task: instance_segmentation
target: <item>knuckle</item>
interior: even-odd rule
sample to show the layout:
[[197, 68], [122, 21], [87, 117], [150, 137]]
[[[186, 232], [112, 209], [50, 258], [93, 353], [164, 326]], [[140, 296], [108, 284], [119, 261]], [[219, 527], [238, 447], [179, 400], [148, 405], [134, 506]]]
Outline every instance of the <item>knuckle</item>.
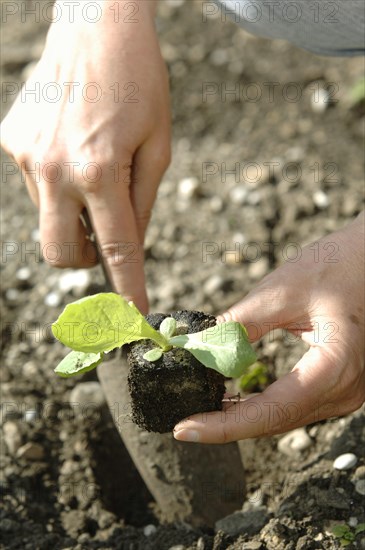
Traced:
[[136, 215], [136, 219], [137, 225], [144, 227], [145, 227], [148, 225], [151, 218], [151, 211], [149, 210], [145, 210], [147, 211], [137, 212]]
[[110, 267], [116, 268], [121, 267], [129, 263], [136, 263], [139, 259], [136, 257], [139, 253], [139, 243], [127, 242], [117, 242], [110, 242], [104, 243], [100, 245], [100, 251], [102, 256]]

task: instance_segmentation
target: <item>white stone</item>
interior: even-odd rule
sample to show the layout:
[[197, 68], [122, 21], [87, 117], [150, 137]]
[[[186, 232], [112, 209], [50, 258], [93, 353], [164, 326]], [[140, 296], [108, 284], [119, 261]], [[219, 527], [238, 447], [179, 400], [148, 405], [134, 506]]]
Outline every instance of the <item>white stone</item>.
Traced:
[[29, 280], [31, 276], [31, 272], [30, 268], [25, 266], [25, 267], [20, 268], [16, 273], [16, 278], [21, 281], [25, 281]]
[[245, 244], [247, 240], [244, 234], [238, 232], [233, 235], [232, 240], [234, 244], [237, 243], [240, 245], [244, 245]]
[[315, 205], [319, 208], [323, 209], [328, 207], [330, 202], [328, 196], [325, 192], [321, 190], [317, 190], [313, 195], [313, 201]]
[[248, 269], [249, 276], [254, 280], [259, 280], [264, 277], [267, 273], [269, 269], [269, 264], [267, 258], [263, 257], [257, 261], [255, 262], [251, 262]]
[[9, 301], [13, 301], [17, 300], [19, 296], [19, 292], [17, 289], [13, 288], [9, 288], [8, 290], [7, 288], [5, 295], [7, 300]]
[[36, 228], [32, 230], [31, 235], [32, 240], [36, 242], [39, 241], [40, 241], [40, 232], [39, 228]]
[[347, 453], [340, 455], [334, 460], [333, 464], [333, 468], [339, 470], [346, 470], [350, 469], [355, 466], [358, 460], [355, 454], [351, 453]]
[[248, 192], [247, 188], [244, 186], [240, 185], [233, 188], [230, 192], [229, 196], [232, 203], [237, 205], [241, 205], [245, 204], [247, 198]]
[[91, 276], [89, 271], [85, 269], [81, 269], [77, 270], [68, 271], [62, 274], [58, 280], [58, 284], [59, 290], [63, 293], [67, 293], [71, 291], [78, 295], [84, 295], [91, 281]]
[[185, 178], [180, 181], [178, 185], [178, 194], [180, 198], [187, 200], [192, 199], [193, 197], [197, 195], [199, 188], [199, 183], [198, 179], [193, 177], [188, 177], [190, 178]]
[[211, 198], [209, 205], [212, 212], [215, 213], [221, 212], [224, 206], [224, 204], [222, 198], [218, 196], [215, 196]]
[[22, 444], [22, 436], [18, 426], [15, 422], [11, 421], [6, 421], [3, 426], [4, 440], [7, 446], [8, 450], [11, 455], [14, 455]]
[[355, 489], [357, 493], [363, 496], [365, 496], [365, 480], [363, 479], [356, 481], [355, 485]]
[[82, 407], [86, 406], [94, 406], [95, 408], [99, 408], [103, 406], [105, 402], [105, 397], [101, 385], [97, 382], [81, 382], [76, 385], [72, 390], [69, 399], [69, 403], [74, 406], [81, 405]]
[[280, 439], [278, 443], [278, 450], [284, 454], [288, 456], [297, 456], [302, 451], [308, 448], [312, 443], [311, 439], [304, 428], [299, 428], [290, 432]]
[[224, 284], [224, 280], [219, 274], [211, 276], [205, 283], [204, 286], [204, 293], [209, 296], [221, 289]]
[[27, 378], [31, 378], [35, 376], [37, 374], [38, 370], [36, 363], [32, 361], [28, 361], [23, 365], [22, 370], [22, 374]]
[[350, 517], [348, 521], [348, 525], [351, 527], [356, 527], [358, 524], [358, 519], [355, 517]]
[[313, 111], [319, 113], [321, 113], [325, 111], [328, 107], [330, 103], [330, 96], [327, 90], [320, 88], [319, 90], [315, 90], [312, 95], [311, 98], [311, 106]]
[[31, 423], [35, 421], [36, 420], [38, 415], [37, 410], [33, 409], [30, 409], [25, 411], [23, 416], [25, 421], [29, 423]]
[[227, 63], [229, 59], [229, 55], [227, 50], [220, 48], [215, 50], [211, 53], [211, 54], [210, 58], [213, 65], [217, 66], [221, 66]]
[[250, 192], [247, 197], [247, 203], [251, 205], [252, 206], [256, 206], [260, 203], [261, 199], [261, 193], [258, 191], [253, 191], [255, 192]]
[[146, 537], [148, 537], [155, 533], [157, 530], [156, 526], [152, 524], [148, 524], [150, 525], [146, 525], [143, 529], [143, 532]]
[[60, 294], [56, 292], [49, 292], [51, 293], [47, 294], [44, 300], [45, 305], [49, 307], [57, 307], [61, 304], [62, 300], [62, 298]]

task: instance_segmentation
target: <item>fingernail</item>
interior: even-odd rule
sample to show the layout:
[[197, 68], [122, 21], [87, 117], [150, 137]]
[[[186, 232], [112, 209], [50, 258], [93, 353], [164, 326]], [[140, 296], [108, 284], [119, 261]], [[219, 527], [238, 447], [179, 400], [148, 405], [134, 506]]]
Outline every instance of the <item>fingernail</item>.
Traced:
[[176, 440], [190, 442], [199, 442], [200, 437], [199, 432], [195, 430], [183, 429], [182, 430], [175, 432], [174, 430], [174, 437]]

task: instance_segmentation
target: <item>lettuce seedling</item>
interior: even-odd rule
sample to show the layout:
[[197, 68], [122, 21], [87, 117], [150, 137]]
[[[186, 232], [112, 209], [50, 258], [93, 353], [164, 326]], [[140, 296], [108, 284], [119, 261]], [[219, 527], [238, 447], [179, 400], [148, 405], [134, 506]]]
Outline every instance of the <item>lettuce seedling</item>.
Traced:
[[59, 341], [73, 350], [56, 367], [55, 372], [62, 377], [68, 377], [89, 371], [102, 362], [104, 354], [122, 346], [139, 340], [147, 339], [153, 342], [155, 347], [145, 353], [143, 359], [152, 362], [157, 361], [165, 353], [176, 347], [186, 349], [206, 367], [213, 369], [227, 377], [240, 377], [248, 367], [256, 361], [256, 356], [248, 340], [246, 328], [238, 322], [230, 321], [193, 334], [176, 334], [176, 320], [171, 317], [165, 318], [157, 331], [149, 324], [133, 303], [125, 301], [120, 295], [113, 293], [100, 293], [77, 301], [66, 306], [62, 314], [52, 326], [52, 332]]

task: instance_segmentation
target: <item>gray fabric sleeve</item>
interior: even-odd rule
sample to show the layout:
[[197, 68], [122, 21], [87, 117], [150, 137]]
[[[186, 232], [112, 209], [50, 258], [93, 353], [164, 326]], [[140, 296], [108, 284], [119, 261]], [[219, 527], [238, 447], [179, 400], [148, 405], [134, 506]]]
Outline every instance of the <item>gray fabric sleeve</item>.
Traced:
[[231, 18], [239, 24], [250, 33], [264, 37], [285, 39], [300, 47], [321, 55], [344, 56], [365, 55], [365, 0], [359, 0], [265, 0], [213, 0], [202, 2], [203, 18], [208, 19], [209, 14], [213, 14], [213, 7], [217, 8], [218, 3], [221, 8], [220, 17], [224, 20]]

